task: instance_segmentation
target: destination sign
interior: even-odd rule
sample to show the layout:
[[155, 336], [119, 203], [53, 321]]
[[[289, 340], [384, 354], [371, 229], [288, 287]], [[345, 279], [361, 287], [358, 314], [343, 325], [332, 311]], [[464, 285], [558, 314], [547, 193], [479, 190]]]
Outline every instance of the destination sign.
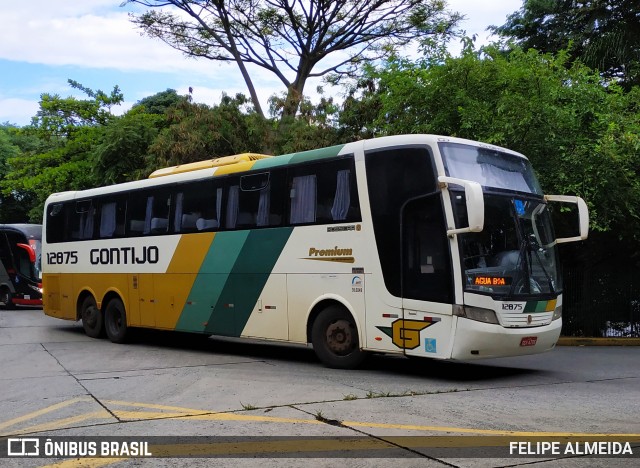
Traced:
[[473, 284], [477, 286], [506, 286], [511, 284], [512, 278], [503, 276], [476, 275], [473, 279]]

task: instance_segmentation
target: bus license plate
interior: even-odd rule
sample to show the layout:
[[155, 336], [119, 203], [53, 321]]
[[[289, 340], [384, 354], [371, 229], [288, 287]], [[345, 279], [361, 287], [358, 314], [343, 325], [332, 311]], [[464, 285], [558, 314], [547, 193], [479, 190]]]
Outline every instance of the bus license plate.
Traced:
[[530, 337], [525, 337], [521, 339], [520, 346], [523, 347], [529, 346], [533, 346], [535, 345], [537, 341], [537, 337], [535, 336], [528, 336]]

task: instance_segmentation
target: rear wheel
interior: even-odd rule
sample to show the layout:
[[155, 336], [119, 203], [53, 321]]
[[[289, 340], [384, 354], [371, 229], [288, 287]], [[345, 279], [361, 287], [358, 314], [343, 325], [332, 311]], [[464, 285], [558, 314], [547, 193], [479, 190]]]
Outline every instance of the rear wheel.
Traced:
[[350, 314], [340, 306], [330, 306], [321, 312], [313, 324], [312, 331], [312, 342], [314, 350], [319, 359], [327, 366], [333, 368], [349, 369], [354, 368], [362, 362], [366, 355], [360, 348], [359, 344], [358, 331]]
[[127, 325], [125, 308], [121, 300], [116, 298], [109, 301], [105, 310], [105, 327], [108, 338], [115, 343], [125, 343], [128, 329]]
[[0, 308], [6, 309], [10, 309], [12, 307], [13, 303], [12, 299], [12, 295], [10, 291], [7, 287], [4, 287], [0, 289]]
[[93, 296], [87, 296], [83, 301], [81, 307], [81, 318], [83, 327], [87, 336], [94, 338], [101, 338], [104, 334], [104, 323], [102, 314], [98, 308], [95, 300]]

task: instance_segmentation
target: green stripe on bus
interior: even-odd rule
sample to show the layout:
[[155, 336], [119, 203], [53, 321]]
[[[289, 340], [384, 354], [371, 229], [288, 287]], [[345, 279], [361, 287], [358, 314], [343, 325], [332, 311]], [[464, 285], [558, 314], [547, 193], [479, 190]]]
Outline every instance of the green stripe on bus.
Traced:
[[248, 235], [219, 296], [218, 300], [211, 311], [205, 331], [209, 333], [231, 336], [240, 336], [272, 271], [274, 266], [291, 234], [293, 228], [276, 228], [250, 231], [246, 231]]
[[[217, 233], [210, 248], [203, 261], [184, 308], [176, 326], [176, 330], [204, 332], [211, 317], [213, 308], [220, 300], [227, 284], [233, 266], [236, 262], [250, 231], [238, 231], [236, 232], [225, 232]], [[228, 328], [233, 329], [233, 319], [228, 323], [221, 323], [221, 329]]]
[[524, 311], [526, 313], [534, 313], [545, 312], [547, 307], [548, 301], [529, 301], [526, 305]]
[[282, 155], [270, 158], [259, 160], [252, 166], [252, 170], [267, 169], [274, 167], [314, 160], [323, 159], [337, 156], [345, 145], [337, 145], [331, 147], [295, 153]]
[[302, 162], [328, 158], [337, 156], [345, 145], [336, 145], [330, 147], [314, 150], [301, 152], [292, 154], [290, 163], [298, 163]]

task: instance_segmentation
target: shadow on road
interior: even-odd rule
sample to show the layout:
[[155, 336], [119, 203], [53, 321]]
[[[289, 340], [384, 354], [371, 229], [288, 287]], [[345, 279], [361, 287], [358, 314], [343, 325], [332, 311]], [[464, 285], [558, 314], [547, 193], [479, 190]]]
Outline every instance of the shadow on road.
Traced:
[[[265, 361], [277, 361], [293, 363], [303, 363], [313, 366], [322, 367], [311, 348], [303, 345], [281, 344], [254, 340], [202, 335], [198, 334], [142, 329], [134, 329], [126, 346], [148, 346], [189, 350], [191, 352], [214, 353]], [[424, 377], [450, 382], [489, 382], [524, 375], [543, 375], [546, 371], [514, 366], [512, 360], [501, 365], [497, 359], [470, 362], [437, 360], [378, 354], [372, 354], [358, 369], [344, 372], [378, 372], [390, 375]], [[82, 327], [75, 324], [71, 326], [60, 326], [60, 330], [72, 334], [84, 334]]]

